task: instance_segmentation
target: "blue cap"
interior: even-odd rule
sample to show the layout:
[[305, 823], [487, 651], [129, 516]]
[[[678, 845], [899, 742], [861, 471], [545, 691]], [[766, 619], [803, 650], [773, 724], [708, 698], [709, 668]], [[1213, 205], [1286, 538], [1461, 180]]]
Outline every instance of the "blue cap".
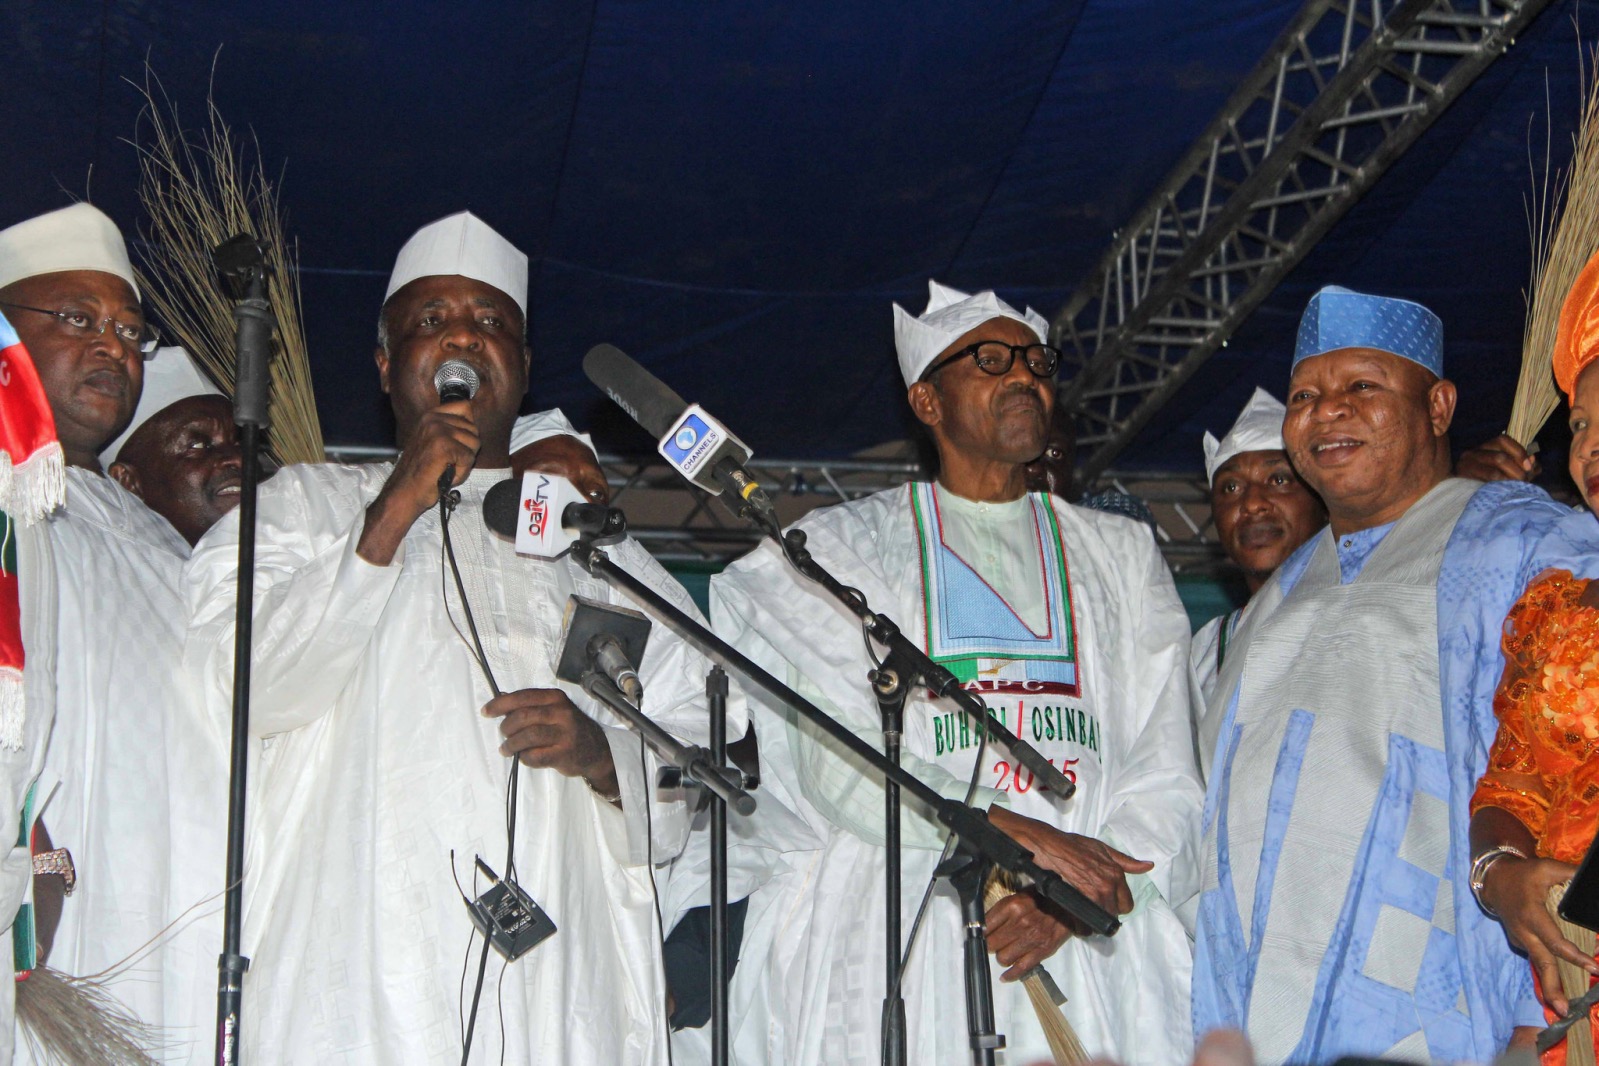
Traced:
[[1325, 286], [1311, 298], [1302, 317], [1297, 334], [1293, 366], [1297, 366], [1302, 360], [1333, 351], [1351, 348], [1367, 348], [1390, 353], [1419, 364], [1439, 377], [1443, 377], [1443, 332], [1441, 320], [1427, 308], [1408, 300], [1363, 294], [1337, 286]]

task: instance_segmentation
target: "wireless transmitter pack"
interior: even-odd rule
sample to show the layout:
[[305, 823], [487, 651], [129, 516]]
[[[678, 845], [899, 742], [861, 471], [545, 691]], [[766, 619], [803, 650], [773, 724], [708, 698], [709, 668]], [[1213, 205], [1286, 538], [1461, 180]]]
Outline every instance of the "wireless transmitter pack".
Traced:
[[501, 880], [479, 856], [475, 864], [493, 883], [492, 887], [467, 904], [471, 920], [497, 951], [509, 961], [513, 961], [558, 931], [555, 924], [536, 902], [518, 885]]

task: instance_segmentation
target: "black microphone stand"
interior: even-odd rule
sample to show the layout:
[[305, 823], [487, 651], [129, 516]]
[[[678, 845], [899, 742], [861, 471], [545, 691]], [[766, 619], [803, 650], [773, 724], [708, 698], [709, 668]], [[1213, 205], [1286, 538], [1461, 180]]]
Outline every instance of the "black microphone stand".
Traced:
[[711, 906], [712, 1056], [713, 1066], [728, 1066], [727, 944], [729, 940], [727, 886], [727, 806], [747, 817], [756, 810], [756, 800], [745, 791], [743, 774], [726, 766], [726, 713], [728, 678], [721, 666], [713, 665], [707, 676], [706, 689], [710, 714], [710, 749], [682, 744], [630, 703], [609, 676], [591, 666], [581, 677], [582, 688], [621, 716], [666, 763], [659, 770], [658, 786], [670, 789], [685, 786], [701, 786], [711, 805]]
[[[728, 965], [728, 850], [726, 804], [718, 797], [713, 797], [710, 810], [711, 836], [711, 896], [710, 911], [712, 1066], [729, 1066]], [[727, 675], [721, 666], [713, 665], [707, 675], [706, 691], [710, 716], [709, 742], [712, 766], [721, 772], [726, 770], [726, 715], [729, 686]]]
[[[745, 490], [723, 496], [741, 501], [731, 508], [770, 537], [795, 569], [822, 587], [861, 620], [869, 638], [889, 649], [882, 662], [867, 675], [881, 712], [885, 759], [899, 765], [904, 703], [913, 688], [924, 685], [936, 695], [950, 698], [1001, 742], [1020, 764], [1032, 770], [1042, 786], [1065, 799], [1074, 794], [1075, 785], [1033, 748], [992, 717], [985, 703], [967, 691], [953, 674], [917, 647], [887, 615], [873, 611], [863, 594], [839, 581], [810, 555], [803, 530], [790, 530], [785, 536], [770, 505]], [[987, 966], [983, 887], [992, 864], [965, 852], [940, 865], [937, 876], [947, 876], [960, 897], [967, 934], [965, 960], [971, 1046], [979, 1062], [990, 1062], [1005, 1040], [995, 1033], [991, 981]], [[901, 844], [899, 788], [891, 778], [885, 780], [886, 890], [885, 894], [886, 980], [881, 1027], [881, 1055], [884, 1066], [904, 1066], [906, 1057], [905, 1005], [898, 982], [901, 963]], [[977, 877], [975, 890], [967, 883]]]
[[[881, 1053], [883, 1066], [906, 1066], [907, 1046], [905, 1006], [899, 980], [903, 949], [901, 929], [902, 892], [901, 859], [901, 805], [899, 785], [893, 779], [884, 779], [885, 855], [886, 859], [885, 896], [886, 983], [881, 1022]], [[881, 714], [884, 757], [895, 766], [899, 766], [903, 726], [903, 708], [910, 691], [904, 663], [892, 652], [869, 676]]]
[[593, 533], [585, 533], [571, 548], [574, 559], [588, 572], [622, 589], [651, 608], [680, 635], [717, 662], [743, 676], [784, 705], [793, 709], [873, 768], [876, 773], [931, 809], [937, 820], [956, 835], [967, 864], [949, 868], [952, 882], [961, 894], [968, 933], [965, 961], [968, 1019], [974, 1061], [981, 1066], [992, 1066], [1001, 1039], [994, 1032], [992, 997], [983, 927], [982, 882], [994, 865], [1031, 881], [1038, 894], [1054, 903], [1093, 932], [1108, 936], [1119, 928], [1119, 921], [1057, 875], [1033, 862], [1032, 854], [988, 820], [986, 814], [958, 801], [945, 798], [752, 661], [613, 561], [593, 543]]
[[752, 814], [757, 803], [742, 786], [741, 776], [715, 766], [710, 751], [700, 746], [683, 744], [629, 702], [613, 681], [600, 670], [591, 667], [581, 678], [582, 689], [617, 713], [664, 761], [660, 783], [662, 787], [673, 788], [688, 784], [700, 786], [741, 814]]
[[239, 510], [240, 527], [237, 578], [233, 690], [223, 948], [219, 957], [218, 1002], [215, 1060], [221, 1066], [238, 1064], [243, 979], [250, 960], [241, 954], [246, 792], [248, 753], [257, 495], [261, 471], [260, 453], [269, 421], [270, 366], [275, 320], [266, 295], [270, 270], [264, 247], [249, 234], [238, 234], [213, 251], [214, 263], [235, 294], [236, 356], [234, 407], [242, 458]]

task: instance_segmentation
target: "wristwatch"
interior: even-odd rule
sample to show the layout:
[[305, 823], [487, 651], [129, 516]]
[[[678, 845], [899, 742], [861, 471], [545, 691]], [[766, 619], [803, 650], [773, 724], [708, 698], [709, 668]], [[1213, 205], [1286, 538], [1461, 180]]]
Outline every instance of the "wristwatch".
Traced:
[[56, 874], [62, 876], [64, 884], [64, 894], [70, 896], [75, 888], [76, 877], [74, 864], [69, 851], [65, 847], [32, 855], [32, 872], [36, 875]]
[[1498, 916], [1484, 901], [1482, 895], [1486, 873], [1491, 866], [1502, 857], [1508, 855], [1527, 860], [1527, 855], [1518, 848], [1508, 845], [1498, 845], [1487, 850], [1476, 858], [1471, 868], [1469, 879], [1469, 886], [1472, 894], [1481, 909], [1492, 918]]

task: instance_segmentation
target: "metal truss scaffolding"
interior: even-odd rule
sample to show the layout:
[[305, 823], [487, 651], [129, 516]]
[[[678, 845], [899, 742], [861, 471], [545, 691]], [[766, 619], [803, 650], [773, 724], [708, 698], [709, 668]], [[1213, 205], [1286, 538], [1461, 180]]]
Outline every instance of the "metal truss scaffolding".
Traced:
[[1155, 194], [1120, 232], [1090, 278], [1070, 299], [1052, 324], [1070, 376], [1060, 394], [1078, 424], [1079, 484], [1093, 483], [1155, 414], [1338, 220], [1549, 2], [1544, 0], [1408, 0], [1399, 2], [1310, 0]]

